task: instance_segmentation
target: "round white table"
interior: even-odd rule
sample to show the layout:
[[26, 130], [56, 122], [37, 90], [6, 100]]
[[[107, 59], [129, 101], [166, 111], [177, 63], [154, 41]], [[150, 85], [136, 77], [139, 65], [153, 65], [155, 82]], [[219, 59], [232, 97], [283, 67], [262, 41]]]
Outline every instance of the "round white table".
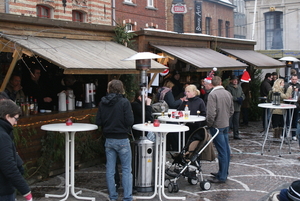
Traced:
[[266, 129], [264, 141], [262, 146], [262, 150], [261, 154], [263, 155], [264, 148], [265, 144], [268, 139], [269, 134], [269, 130], [271, 122], [274, 109], [279, 109], [283, 110], [283, 117], [284, 121], [283, 134], [280, 145], [279, 154], [280, 158], [281, 156], [281, 151], [285, 137], [288, 139], [289, 151], [289, 153], [291, 153], [290, 140], [289, 141], [291, 125], [292, 121], [290, 121], [290, 124], [287, 131], [286, 121], [287, 117], [287, 111], [290, 110], [291, 118], [292, 120], [293, 116], [293, 112], [296, 107], [295, 105], [290, 104], [286, 104], [274, 105], [271, 103], [261, 103], [257, 105], [259, 106], [258, 107], [269, 109], [271, 110], [270, 113], [270, 120], [269, 118], [267, 129]]
[[[45, 195], [46, 198], [53, 197], [60, 198], [65, 197], [61, 200], [67, 200], [69, 196], [70, 189], [71, 189], [71, 193], [75, 198], [83, 200], [90, 200], [95, 201], [95, 198], [87, 197], [81, 197], [76, 195], [82, 193], [82, 191], [76, 192], [75, 191], [74, 166], [75, 168], [75, 134], [76, 132], [85, 131], [89, 131], [98, 129], [98, 126], [93, 124], [81, 123], [73, 123], [72, 125], [68, 126], [64, 123], [55, 123], [53, 124], [49, 124], [41, 126], [41, 129], [47, 131], [54, 131], [62, 133], [65, 133], [65, 178], [65, 190], [64, 194], [60, 195], [46, 194]], [[71, 153], [70, 150], [70, 144], [71, 146]], [[70, 167], [69, 163], [70, 165], [71, 163], [71, 169]]]
[[166, 198], [167, 199], [180, 199], [185, 201], [186, 197], [173, 197], [167, 196], [164, 192], [165, 171], [166, 155], [166, 135], [170, 132], [182, 132], [187, 131], [190, 129], [186, 126], [182, 125], [166, 124], [162, 124], [161, 123], [159, 127], [154, 127], [153, 124], [135, 124], [134, 126], [133, 124], [133, 129], [141, 131], [151, 131], [155, 133], [156, 135], [156, 140], [155, 147], [156, 145], [155, 156], [155, 180], [154, 184], [155, 186], [153, 195], [149, 196], [134, 196], [135, 199], [152, 199], [158, 194], [160, 200], [162, 200], [162, 196]]
[[[183, 124], [197, 122], [205, 121], [206, 119], [207, 118], [203, 116], [191, 115], [190, 115], [188, 119], [186, 119], [183, 117], [181, 117], [178, 119], [166, 116], [159, 116], [157, 119], [163, 122], [175, 122], [179, 124]], [[181, 144], [181, 132], [179, 132], [179, 137], [178, 142], [179, 140], [178, 147], [178, 151], [180, 151], [182, 146], [186, 145], [185, 144], [185, 132], [182, 132], [183, 136], [182, 135], [183, 140], [182, 141], [183, 143]]]

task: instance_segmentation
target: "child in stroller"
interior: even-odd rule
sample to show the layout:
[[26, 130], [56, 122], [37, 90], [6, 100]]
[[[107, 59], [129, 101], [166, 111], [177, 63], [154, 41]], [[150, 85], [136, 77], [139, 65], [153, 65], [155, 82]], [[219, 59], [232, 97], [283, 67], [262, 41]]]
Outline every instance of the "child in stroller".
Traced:
[[170, 177], [165, 180], [165, 185], [170, 193], [179, 191], [179, 186], [178, 188], [177, 180], [182, 176], [188, 179], [188, 182], [193, 185], [196, 185], [200, 180], [200, 188], [203, 190], [209, 190], [211, 186], [210, 182], [203, 179], [202, 171], [201, 169], [200, 160], [214, 161], [215, 155], [212, 143], [213, 139], [217, 136], [218, 132], [212, 137], [207, 132], [206, 127], [200, 127], [192, 133], [188, 139], [186, 144], [180, 153], [170, 154], [173, 160], [172, 164], [167, 162], [166, 174]]

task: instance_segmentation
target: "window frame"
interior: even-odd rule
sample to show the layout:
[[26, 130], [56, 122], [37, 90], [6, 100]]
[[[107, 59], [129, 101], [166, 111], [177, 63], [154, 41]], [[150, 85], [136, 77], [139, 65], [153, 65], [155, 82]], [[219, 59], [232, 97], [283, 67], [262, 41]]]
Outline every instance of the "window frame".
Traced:
[[154, 4], [154, 0], [147, 0], [147, 7], [155, 8], [153, 7], [155, 7]]
[[[279, 49], [283, 49], [283, 12], [279, 11], [270, 11], [272, 12], [268, 12], [264, 13], [265, 21], [265, 48], [266, 50]], [[274, 42], [275, 40], [279, 40], [279, 44], [278, 41], [274, 48]], [[281, 38], [278, 37], [281, 36]]]
[[[125, 26], [125, 31], [128, 32], [133, 31], [133, 24], [129, 23], [126, 23]], [[131, 29], [130, 30], [128, 29], [129, 25]]]
[[[49, 18], [50, 20], [51, 16], [51, 13], [52, 9], [44, 5], [38, 5], [36, 6], [36, 10], [37, 14], [36, 12], [37, 17], [44, 18]], [[46, 15], [42, 12], [47, 11], [47, 15]]]
[[222, 27], [223, 23], [223, 20], [219, 19], [218, 20], [218, 36], [222, 36], [222, 32], [223, 26]]
[[[84, 22], [84, 17], [85, 17], [83, 12], [82, 12], [78, 10], [72, 10], [72, 21], [77, 22]], [[79, 14], [80, 18], [79, 20], [76, 18], [74, 17], [78, 17], [74, 15]]]
[[211, 35], [211, 17], [206, 17], [205, 20], [205, 32], [207, 35]]
[[225, 24], [225, 37], [230, 37], [230, 21], [226, 21]]

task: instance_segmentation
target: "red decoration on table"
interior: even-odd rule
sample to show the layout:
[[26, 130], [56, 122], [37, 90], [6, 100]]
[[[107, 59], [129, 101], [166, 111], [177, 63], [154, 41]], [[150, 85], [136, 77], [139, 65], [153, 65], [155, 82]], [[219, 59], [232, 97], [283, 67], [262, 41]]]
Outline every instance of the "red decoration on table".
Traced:
[[155, 127], [159, 127], [160, 125], [160, 123], [158, 119], [155, 119], [153, 122], [153, 126]]
[[69, 126], [73, 124], [72, 120], [69, 118], [68, 118], [66, 122], [66, 125]]

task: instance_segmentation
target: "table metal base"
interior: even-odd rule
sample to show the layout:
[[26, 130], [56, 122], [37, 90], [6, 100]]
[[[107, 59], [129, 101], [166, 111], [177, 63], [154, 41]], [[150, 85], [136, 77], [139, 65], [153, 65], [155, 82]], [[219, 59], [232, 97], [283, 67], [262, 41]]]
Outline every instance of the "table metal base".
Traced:
[[[65, 132], [65, 158], [66, 156], [65, 163], [65, 190], [64, 194], [60, 195], [49, 194], [45, 194], [46, 199], [47, 198], [51, 197], [60, 198], [64, 198], [60, 201], [64, 201], [68, 199], [71, 189], [71, 194], [77, 199], [84, 200], [88, 200], [95, 201], [95, 198], [89, 197], [81, 197], [77, 195], [82, 193], [82, 191], [75, 192], [75, 181], [74, 177], [75, 161], [75, 132]], [[70, 162], [71, 164], [71, 170], [70, 167]]]

